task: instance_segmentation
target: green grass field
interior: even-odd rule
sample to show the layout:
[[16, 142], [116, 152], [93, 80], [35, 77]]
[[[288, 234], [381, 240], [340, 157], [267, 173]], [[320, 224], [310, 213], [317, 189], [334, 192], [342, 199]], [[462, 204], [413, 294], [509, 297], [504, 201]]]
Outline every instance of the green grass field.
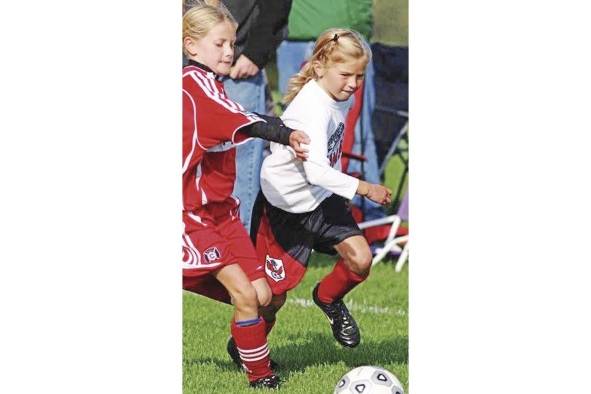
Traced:
[[[332, 393], [334, 386], [342, 375], [352, 368], [362, 365], [380, 365], [393, 372], [407, 388], [408, 381], [408, 265], [401, 273], [395, 274], [393, 264], [386, 262], [375, 265], [369, 278], [346, 297], [345, 301], [361, 328], [362, 343], [356, 349], [344, 349], [333, 339], [327, 319], [311, 300], [311, 292], [316, 282], [329, 272], [336, 260], [324, 255], [314, 254], [305, 278], [298, 288], [289, 293], [288, 301], [278, 316], [278, 321], [268, 339], [272, 357], [282, 367], [277, 371], [283, 381], [280, 393]], [[183, 394], [198, 393], [251, 393], [256, 391], [248, 387], [246, 375], [237, 369], [225, 351], [232, 308], [200, 296], [185, 292], [183, 296]]]
[[[403, 384], [408, 394], [408, 263], [398, 275], [391, 262], [382, 262], [375, 265], [369, 278], [345, 297], [345, 301], [360, 327], [362, 335], [362, 343], [356, 349], [346, 349], [337, 344], [333, 337], [328, 323], [322, 312], [312, 303], [311, 292], [315, 284], [332, 269], [336, 259], [322, 254], [313, 254], [306, 276], [300, 285], [290, 293], [286, 304], [279, 314], [277, 322], [269, 338], [271, 357], [282, 366], [277, 372], [283, 381], [280, 393], [315, 394], [332, 393], [335, 385], [343, 374], [356, 366], [367, 365], [379, 365], [393, 372]], [[245, 374], [234, 366], [225, 350], [229, 331], [229, 323], [232, 313], [232, 307], [184, 291], [183, 299], [183, 394], [220, 393], [251, 393], [256, 391], [249, 388]], [[395, 191], [399, 183], [404, 167], [400, 158], [393, 157], [386, 168], [386, 184]]]
[[[397, 275], [391, 262], [382, 262], [374, 266], [370, 277], [347, 296], [345, 301], [360, 327], [362, 334], [362, 343], [356, 349], [346, 349], [339, 346], [333, 338], [328, 322], [322, 313], [312, 302], [311, 292], [315, 284], [332, 269], [336, 259], [325, 255], [313, 254], [306, 276], [298, 288], [289, 293], [288, 301], [278, 316], [278, 321], [269, 338], [271, 357], [282, 366], [277, 372], [283, 381], [280, 393], [314, 394], [331, 393], [341, 376], [354, 367], [364, 365], [379, 365], [393, 372], [403, 384], [408, 394], [408, 265]], [[226, 344], [229, 333], [229, 323], [232, 313], [231, 307], [185, 291], [183, 298], [183, 394], [220, 393], [252, 393], [256, 391], [249, 388], [245, 374], [234, 366], [226, 352]], [[400, 157], [394, 157], [389, 161], [386, 171], [385, 184], [396, 192], [401, 181], [405, 167]], [[398, 201], [394, 201], [389, 213], [398, 205]], [[276, 103], [279, 97], [278, 93], [274, 92]], [[406, 190], [408, 176], [403, 184]], [[401, 142], [404, 151], [407, 146]], [[406, 150], [404, 156], [409, 157]]]

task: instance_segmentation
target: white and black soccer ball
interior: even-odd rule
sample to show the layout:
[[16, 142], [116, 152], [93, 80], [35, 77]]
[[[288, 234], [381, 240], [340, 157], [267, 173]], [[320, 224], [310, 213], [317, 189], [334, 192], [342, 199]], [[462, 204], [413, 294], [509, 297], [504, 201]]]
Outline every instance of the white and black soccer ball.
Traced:
[[343, 394], [347, 393], [360, 394], [405, 394], [402, 385], [396, 376], [390, 372], [380, 367], [372, 366], [362, 366], [354, 369], [345, 374], [339, 381], [335, 387], [334, 394]]

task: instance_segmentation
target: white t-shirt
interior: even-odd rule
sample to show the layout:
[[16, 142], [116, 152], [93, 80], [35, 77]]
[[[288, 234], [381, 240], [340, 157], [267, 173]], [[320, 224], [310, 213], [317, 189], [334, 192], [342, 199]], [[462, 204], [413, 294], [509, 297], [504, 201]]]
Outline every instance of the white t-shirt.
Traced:
[[306, 132], [310, 136], [309, 157], [303, 162], [295, 158], [295, 154], [291, 148], [277, 143], [271, 143], [271, 154], [263, 161], [261, 173], [261, 188], [267, 200], [274, 206], [288, 212], [299, 213], [312, 211], [326, 198], [334, 193], [349, 199], [353, 198], [358, 187], [359, 180], [341, 172], [340, 158], [341, 160], [345, 120], [352, 99], [342, 102], [335, 101], [314, 80], [310, 80], [303, 87], [286, 109], [281, 118], [288, 127]]

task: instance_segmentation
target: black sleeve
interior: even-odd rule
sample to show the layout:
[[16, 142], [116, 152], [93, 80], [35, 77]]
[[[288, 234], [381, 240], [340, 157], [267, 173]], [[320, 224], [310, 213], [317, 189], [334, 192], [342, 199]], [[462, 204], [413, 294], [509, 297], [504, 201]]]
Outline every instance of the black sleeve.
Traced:
[[241, 132], [251, 137], [256, 137], [285, 145], [289, 145], [289, 136], [294, 130], [284, 125], [280, 118], [257, 114], [260, 117], [267, 122], [258, 122], [250, 124], [240, 129]]
[[292, 0], [258, 0], [259, 14], [249, 31], [247, 40], [244, 49], [242, 53], [247, 57], [261, 69], [264, 68], [283, 39], [286, 31]]

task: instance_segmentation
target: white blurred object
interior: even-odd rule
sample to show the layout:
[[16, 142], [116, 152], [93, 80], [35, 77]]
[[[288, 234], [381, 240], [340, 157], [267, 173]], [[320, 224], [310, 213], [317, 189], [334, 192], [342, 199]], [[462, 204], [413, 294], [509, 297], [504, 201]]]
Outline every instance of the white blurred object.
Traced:
[[397, 214], [391, 215], [387, 217], [359, 223], [359, 228], [363, 230], [367, 228], [391, 223], [390, 230], [382, 248], [375, 249], [377, 252], [372, 261], [372, 265], [376, 264], [384, 258], [388, 253], [393, 252], [399, 254], [395, 269], [396, 272], [400, 272], [408, 258], [409, 251], [408, 246], [409, 235], [407, 235], [396, 237], [397, 232], [400, 225], [403, 220], [408, 220], [408, 190], [404, 195], [399, 208]]

